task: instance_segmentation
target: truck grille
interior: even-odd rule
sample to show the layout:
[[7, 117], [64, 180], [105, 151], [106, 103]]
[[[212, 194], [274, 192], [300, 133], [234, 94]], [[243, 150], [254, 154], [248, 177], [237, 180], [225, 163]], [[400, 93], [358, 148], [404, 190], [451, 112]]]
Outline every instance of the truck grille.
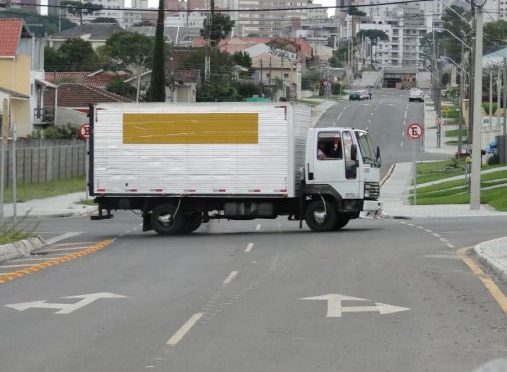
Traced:
[[378, 182], [365, 182], [364, 187], [364, 195], [365, 195], [364, 199], [369, 200], [378, 200], [378, 199], [380, 195], [380, 186]]

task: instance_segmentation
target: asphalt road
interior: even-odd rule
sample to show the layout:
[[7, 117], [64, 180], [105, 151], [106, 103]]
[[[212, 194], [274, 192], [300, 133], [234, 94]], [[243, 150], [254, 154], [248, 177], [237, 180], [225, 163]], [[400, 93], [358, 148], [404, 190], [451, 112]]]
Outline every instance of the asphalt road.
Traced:
[[[31, 263], [62, 258], [63, 262], [0, 284], [0, 370], [12, 372], [61, 372], [74, 371], [115, 372], [138, 371], [216, 372], [425, 371], [470, 371], [487, 361], [507, 355], [506, 315], [480, 281], [457, 255], [458, 249], [505, 235], [506, 218], [484, 218], [393, 220], [355, 220], [339, 232], [316, 234], [284, 219], [251, 221], [213, 222], [189, 236], [159, 237], [152, 233], [140, 233], [140, 218], [131, 213], [118, 213], [113, 220], [94, 222], [85, 217], [42, 220], [36, 229], [55, 243], [40, 252]], [[401, 123], [406, 105], [386, 110], [381, 102], [403, 102], [402, 98], [387, 94], [366, 106], [359, 103], [346, 109], [339, 120], [362, 118], [384, 149], [384, 163], [402, 160], [411, 153], [401, 145]], [[0, 273], [15, 270], [26, 261], [0, 263]], [[399, 134], [390, 136], [383, 133], [394, 129], [397, 124]], [[78, 254], [86, 247], [97, 247], [85, 255]], [[63, 297], [97, 293], [101, 295], [72, 298]], [[97, 243], [111, 240], [115, 240], [102, 248]], [[307, 299], [331, 294], [330, 299]]]

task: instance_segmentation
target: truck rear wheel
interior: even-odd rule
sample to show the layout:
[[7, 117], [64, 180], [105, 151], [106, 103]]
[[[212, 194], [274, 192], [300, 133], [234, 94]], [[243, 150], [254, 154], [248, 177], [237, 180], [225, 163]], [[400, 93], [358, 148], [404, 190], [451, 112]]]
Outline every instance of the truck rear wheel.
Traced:
[[337, 213], [335, 207], [330, 203], [326, 201], [324, 206], [324, 202], [320, 200], [312, 202], [307, 208], [305, 214], [305, 220], [307, 224], [312, 231], [322, 232], [323, 231], [330, 231], [334, 230], [337, 222]]
[[184, 217], [181, 210], [178, 213], [176, 205], [171, 204], [161, 204], [154, 208], [151, 214], [151, 224], [154, 230], [160, 235], [172, 235], [180, 233], [182, 230], [184, 222]]

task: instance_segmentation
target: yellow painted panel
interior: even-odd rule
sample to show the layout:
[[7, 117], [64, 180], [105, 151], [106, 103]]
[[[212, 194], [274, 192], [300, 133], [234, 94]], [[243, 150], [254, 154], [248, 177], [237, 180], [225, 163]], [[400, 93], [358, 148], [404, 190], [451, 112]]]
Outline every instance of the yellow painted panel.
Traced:
[[258, 113], [174, 113], [152, 114], [129, 114], [123, 114], [123, 144], [258, 144]]

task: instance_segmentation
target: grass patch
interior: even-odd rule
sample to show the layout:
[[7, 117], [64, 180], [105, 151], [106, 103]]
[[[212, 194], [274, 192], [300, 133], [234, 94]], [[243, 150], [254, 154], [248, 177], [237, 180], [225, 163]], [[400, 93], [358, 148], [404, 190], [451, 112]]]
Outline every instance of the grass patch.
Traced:
[[447, 160], [432, 162], [417, 163], [417, 183], [424, 183], [464, 174], [464, 161], [459, 161], [452, 159]]
[[20, 240], [29, 238], [34, 236], [33, 232], [38, 225], [38, 223], [31, 227], [27, 226], [25, 222], [27, 221], [23, 218], [18, 221], [15, 224], [12, 219], [5, 219], [0, 222], [0, 245], [8, 244], [13, 243]]
[[[17, 202], [23, 202], [34, 199], [39, 199], [44, 198], [82, 191], [84, 192], [85, 188], [85, 180], [83, 176], [82, 178], [78, 178], [63, 180], [58, 180], [40, 183], [30, 184], [21, 184], [17, 185]], [[12, 188], [5, 188], [5, 202], [12, 203]]]
[[[433, 185], [417, 189], [417, 205], [446, 204], [465, 204], [469, 203], [468, 185], [465, 184], [465, 179], [446, 182], [441, 184]], [[481, 203], [489, 205], [500, 211], [507, 211], [507, 186], [494, 189], [481, 190]], [[507, 184], [507, 171], [500, 171], [481, 175], [481, 188], [504, 184]], [[411, 192], [409, 197], [410, 203], [413, 203], [413, 192]]]
[[[459, 135], [459, 131], [458, 129], [454, 129], [452, 130], [447, 130], [446, 132], [446, 136], [449, 137], [458, 137]], [[468, 130], [464, 128], [462, 130], [462, 137], [465, 138], [468, 136]]]
[[298, 100], [297, 102], [312, 106], [316, 106], [320, 104], [321, 102], [314, 101], [306, 99], [301, 99], [303, 100]]

